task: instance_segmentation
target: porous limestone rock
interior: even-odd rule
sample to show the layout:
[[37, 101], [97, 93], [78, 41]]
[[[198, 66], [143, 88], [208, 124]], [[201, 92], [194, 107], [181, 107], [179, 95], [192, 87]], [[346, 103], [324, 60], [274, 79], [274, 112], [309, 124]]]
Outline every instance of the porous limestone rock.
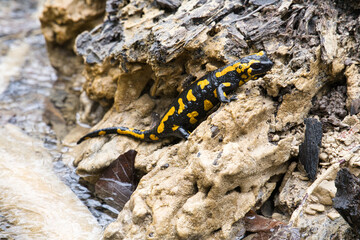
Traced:
[[[286, 162], [290, 154], [290, 145], [292, 137], [285, 138], [276, 145], [269, 143], [267, 133], [269, 127], [266, 122], [268, 117], [275, 110], [270, 100], [262, 97], [258, 89], [253, 85], [246, 95], [246, 90], [241, 91], [238, 96], [238, 100], [224, 106], [220, 111], [213, 114], [195, 130], [188, 141], [178, 143], [166, 149], [162, 148], [147, 156], [140, 149], [138, 158], [141, 163], [148, 163], [147, 169], [152, 168], [150, 172], [142, 178], [137, 189], [124, 209], [120, 214], [117, 222], [110, 225], [106, 230], [104, 237], [108, 239], [119, 238], [139, 238], [147, 236], [162, 239], [176, 238], [213, 237], [215, 233], [223, 238], [227, 238], [233, 224], [243, 217], [252, 207], [263, 202], [262, 196], [275, 188], [265, 184], [274, 176], [284, 173], [287, 166]], [[170, 165], [165, 170], [160, 167], [166, 163]], [[156, 167], [152, 167], [153, 159], [157, 159]], [[212, 131], [214, 127], [219, 129], [217, 134]]]
[[47, 43], [55, 43], [61, 45], [63, 45], [70, 42], [69, 46], [71, 49], [76, 36], [85, 29], [94, 27], [101, 22], [101, 16], [103, 16], [105, 8], [105, 1], [65, 0], [46, 0], [43, 6], [43, 10], [40, 19], [42, 26], [42, 31], [46, 39]]

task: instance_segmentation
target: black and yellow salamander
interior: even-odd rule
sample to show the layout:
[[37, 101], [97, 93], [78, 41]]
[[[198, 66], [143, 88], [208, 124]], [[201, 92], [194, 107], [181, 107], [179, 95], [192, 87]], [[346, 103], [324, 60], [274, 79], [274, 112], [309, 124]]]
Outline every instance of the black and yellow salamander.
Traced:
[[111, 127], [98, 130], [91, 132], [84, 136], [77, 142], [78, 144], [87, 139], [108, 134], [114, 134], [125, 135], [145, 141], [155, 141], [172, 136], [188, 139], [189, 135], [206, 116], [210, 110], [220, 102], [225, 103], [236, 100], [236, 96], [227, 97], [227, 95], [233, 92], [239, 87], [251, 79], [256, 79], [266, 74], [271, 68], [273, 64], [264, 51], [247, 56], [216, 70], [195, 81], [183, 91], [179, 95], [170, 106], [157, 125], [153, 128], [149, 130], [140, 130], [124, 127]]

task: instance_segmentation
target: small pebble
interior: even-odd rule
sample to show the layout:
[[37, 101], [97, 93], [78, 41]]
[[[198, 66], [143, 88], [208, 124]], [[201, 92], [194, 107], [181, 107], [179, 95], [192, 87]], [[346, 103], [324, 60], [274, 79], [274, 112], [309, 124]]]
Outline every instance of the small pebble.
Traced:
[[327, 216], [332, 220], [334, 220], [340, 217], [340, 214], [339, 213], [335, 211], [332, 211], [328, 213]]
[[317, 211], [318, 212], [324, 212], [325, 210], [325, 206], [321, 204], [310, 204], [309, 207], [313, 210]]
[[319, 201], [318, 197], [317, 197], [314, 195], [310, 195], [309, 198], [310, 201], [316, 203]]
[[280, 139], [279, 135], [274, 135], [272, 139], [272, 141], [279, 141]]
[[324, 152], [322, 152], [322, 154], [321, 152], [319, 156], [320, 160], [325, 161], [327, 161], [328, 157], [328, 155]]
[[315, 215], [316, 213], [316, 211], [312, 210], [312, 209], [308, 207], [305, 209], [305, 213], [311, 215]]
[[169, 165], [170, 164], [166, 163], [159, 168], [162, 170], [163, 170], [169, 167]]

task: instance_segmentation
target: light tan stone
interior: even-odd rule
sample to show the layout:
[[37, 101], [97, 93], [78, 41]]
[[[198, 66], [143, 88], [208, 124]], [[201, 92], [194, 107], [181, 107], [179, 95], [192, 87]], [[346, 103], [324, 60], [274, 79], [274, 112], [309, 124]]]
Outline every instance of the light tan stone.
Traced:
[[334, 220], [340, 217], [341, 216], [338, 212], [333, 210], [333, 211], [330, 212], [326, 215], [332, 220]]
[[320, 203], [328, 206], [332, 205], [332, 198], [334, 198], [336, 193], [336, 189], [334, 181], [332, 181], [324, 180], [316, 189], [314, 193], [314, 195], [318, 198]]
[[321, 204], [311, 204], [310, 203], [309, 208], [318, 212], [324, 212], [325, 210], [325, 206]]

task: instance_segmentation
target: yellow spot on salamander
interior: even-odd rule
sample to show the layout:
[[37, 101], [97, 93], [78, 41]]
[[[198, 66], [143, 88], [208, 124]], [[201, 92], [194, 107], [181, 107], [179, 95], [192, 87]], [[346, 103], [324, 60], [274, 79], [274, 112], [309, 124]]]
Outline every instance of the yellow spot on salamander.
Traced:
[[248, 63], [247, 63], [240, 64], [240, 67], [236, 68], [236, 71], [240, 74], [246, 70], [249, 66], [249, 64]]
[[204, 100], [204, 110], [206, 111], [210, 110], [213, 106], [212, 102], [208, 100]]
[[193, 89], [190, 89], [187, 95], [187, 100], [190, 101], [196, 101], [196, 97], [193, 95], [192, 90]]
[[228, 72], [235, 71], [237, 67], [242, 63], [238, 62], [234, 64], [225, 68], [221, 71], [220, 72], [216, 72], [215, 75], [217, 78], [221, 77], [227, 74]]
[[157, 129], [157, 132], [160, 133], [164, 131], [164, 122], [166, 122], [168, 120], [169, 116], [173, 115], [175, 111], [175, 107], [173, 107], [175, 106], [171, 107], [167, 113], [165, 114], [160, 123]]
[[159, 139], [156, 135], [152, 134], [149, 135], [151, 136], [149, 136], [151, 140], [154, 140], [155, 141]]
[[179, 105], [178, 114], [181, 114], [185, 108], [185, 106], [183, 102], [183, 100], [184, 99], [180, 98], [178, 100]]
[[173, 125], [172, 130], [175, 131], [180, 127], [177, 125]]
[[206, 78], [205, 80], [200, 81], [196, 84], [199, 85], [201, 89], [205, 89], [203, 88], [210, 83], [209, 82]]
[[224, 82], [226, 83], [221, 83], [226, 87], [230, 87], [231, 85], [231, 83], [229, 82]]
[[250, 76], [251, 76], [252, 69], [250, 68], [248, 68], [247, 72], [249, 77]]
[[107, 134], [106, 133], [106, 131], [100, 131], [98, 134], [99, 136]]
[[255, 54], [255, 55], [259, 56], [263, 56], [264, 55], [264, 51], [261, 51]]
[[239, 86], [242, 86], [244, 83], [244, 81], [240, 80], [239, 82]]
[[85, 141], [86, 140], [90, 139], [90, 137], [85, 137]]
[[217, 91], [216, 88], [213, 92], [216, 99], [218, 96], [217, 95]]
[[117, 129], [117, 133], [123, 135], [130, 135], [136, 137], [134, 138], [144, 139], [144, 134], [140, 134], [136, 133], [131, 130], [125, 130]]
[[194, 111], [192, 112], [187, 114], [187, 116], [191, 119], [189, 120], [191, 124], [195, 124], [197, 121], [198, 120], [194, 118], [196, 117], [200, 114], [196, 111]]
[[243, 79], [247, 79], [247, 75], [246, 74], [242, 74], [241, 77]]

